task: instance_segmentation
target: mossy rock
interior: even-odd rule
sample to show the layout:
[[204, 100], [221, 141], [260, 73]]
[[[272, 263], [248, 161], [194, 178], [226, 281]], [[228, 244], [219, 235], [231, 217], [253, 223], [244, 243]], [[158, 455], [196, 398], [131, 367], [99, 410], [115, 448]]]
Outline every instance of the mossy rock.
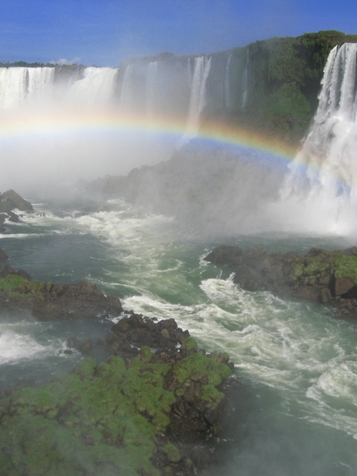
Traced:
[[17, 298], [25, 300], [32, 298], [36, 298], [42, 300], [44, 299], [43, 295], [41, 291], [45, 289], [45, 283], [39, 282], [20, 276], [16, 274], [7, 274], [6, 277], [0, 277], [0, 294], [7, 296], [10, 298]]
[[[218, 356], [209, 357], [199, 352], [171, 365], [154, 361], [151, 350], [145, 347], [127, 366], [121, 357], [112, 356], [105, 362], [98, 364], [91, 358], [84, 359], [68, 374], [40, 388], [22, 387], [15, 389], [10, 396], [2, 400], [0, 408], [0, 469], [10, 476], [40, 476], [55, 475], [88, 476], [120, 474], [127, 476], [158, 476], [162, 473], [153, 464], [158, 435], [166, 433], [171, 423], [170, 414], [172, 406], [178, 399], [178, 393], [167, 389], [164, 384], [167, 375], [171, 372], [182, 388], [194, 381], [202, 383], [198, 397], [210, 408], [216, 406], [223, 396], [215, 387], [231, 374], [230, 368], [219, 361]], [[181, 460], [182, 456], [176, 446], [170, 443], [163, 446], [163, 450], [168, 462], [174, 464]], [[195, 349], [196, 342], [192, 340], [188, 342]]]
[[166, 444], [163, 448], [163, 451], [166, 455], [167, 459], [171, 462], [177, 462], [181, 460], [181, 455], [177, 447], [173, 444], [169, 443], [170, 444]]

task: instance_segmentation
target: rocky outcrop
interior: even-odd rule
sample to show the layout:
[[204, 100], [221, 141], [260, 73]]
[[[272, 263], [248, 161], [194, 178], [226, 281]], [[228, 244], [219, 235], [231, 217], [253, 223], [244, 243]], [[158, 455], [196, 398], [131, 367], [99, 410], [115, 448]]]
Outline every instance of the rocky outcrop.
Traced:
[[[0, 249], [0, 262], [3, 262], [8, 260], [9, 258], [6, 252], [2, 249]], [[1, 227], [1, 220], [0, 222], [0, 229]]]
[[34, 211], [31, 203], [24, 199], [12, 189], [0, 194], [0, 232], [4, 232], [5, 230], [4, 226], [3, 226], [6, 219], [9, 219], [10, 221], [17, 222], [19, 221], [19, 216], [12, 210], [27, 211]]
[[0, 272], [0, 303], [2, 307], [9, 309], [20, 309], [29, 310], [38, 320], [45, 321], [69, 318], [73, 319], [92, 318], [100, 316], [119, 315], [123, 310], [119, 298], [114, 295], [107, 296], [102, 292], [93, 284], [85, 281], [81, 281], [76, 284], [66, 285], [56, 285], [52, 283], [45, 283], [32, 280], [28, 274], [23, 270], [15, 271], [8, 264]]
[[287, 295], [333, 305], [342, 313], [348, 313], [357, 314], [357, 246], [346, 250], [329, 251], [313, 248], [304, 256], [294, 252], [286, 253], [277, 253], [267, 254], [263, 248], [254, 248], [244, 251], [236, 246], [222, 246], [214, 249], [205, 259], [219, 266], [226, 265], [235, 273], [234, 281], [244, 289], [252, 291], [261, 290], [268, 290], [281, 295]]
[[[151, 166], [144, 166], [139, 169], [134, 169], [126, 176], [100, 178], [86, 185], [82, 184], [90, 195], [96, 192], [107, 196], [124, 198], [127, 202], [144, 207], [152, 212], [175, 217], [181, 224], [200, 236], [215, 238], [224, 235], [232, 235], [246, 231], [253, 232], [260, 227], [252, 217], [258, 213], [265, 204], [279, 199], [279, 190], [286, 170], [281, 163], [274, 165], [274, 159], [268, 160], [252, 159], [250, 155], [242, 152], [233, 147], [208, 144], [196, 139], [174, 152], [170, 160]], [[254, 200], [252, 200], [252, 190], [254, 190]]]
[[[12, 390], [7, 398], [0, 400], [0, 460], [4, 474], [64, 474], [93, 476], [99, 474], [129, 474], [133, 476], [196, 475], [203, 467], [205, 476], [212, 475], [208, 469], [213, 460], [212, 439], [220, 430], [219, 421], [225, 399], [222, 387], [232, 373], [232, 367], [226, 354], [208, 354], [197, 346], [196, 342], [172, 320], [156, 322], [138, 315], [132, 315], [123, 319], [113, 326], [111, 339], [105, 338], [103, 342], [116, 353], [98, 365], [91, 357], [81, 361], [72, 372], [40, 388], [25, 386]], [[137, 347], [147, 341], [160, 347], [154, 351], [147, 345]], [[125, 345], [130, 343], [135, 352], [129, 356]], [[161, 347], [168, 344], [169, 348]]]

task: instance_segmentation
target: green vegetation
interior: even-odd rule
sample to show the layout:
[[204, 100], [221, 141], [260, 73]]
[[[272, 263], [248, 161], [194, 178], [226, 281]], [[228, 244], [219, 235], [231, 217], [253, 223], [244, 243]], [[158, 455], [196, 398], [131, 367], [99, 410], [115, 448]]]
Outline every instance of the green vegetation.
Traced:
[[[323, 72], [328, 55], [333, 47], [348, 42], [357, 42], [357, 35], [347, 35], [341, 32], [332, 30], [315, 33], [307, 33], [299, 37], [273, 38], [263, 41], [258, 41], [245, 47], [231, 50], [230, 77], [231, 91], [230, 106], [222, 106], [225, 98], [210, 97], [210, 93], [213, 89], [213, 85], [208, 84], [208, 102], [205, 112], [207, 118], [219, 116], [240, 126], [251, 128], [284, 140], [298, 144], [305, 133], [316, 110]], [[228, 56], [225, 52], [225, 62], [216, 58], [212, 64], [210, 75], [218, 81], [219, 69], [224, 69], [227, 62]], [[248, 93], [247, 100], [244, 104], [243, 97], [245, 87], [243, 77], [247, 74]]]
[[18, 275], [16, 274], [7, 274], [5, 278], [0, 278], [0, 295], [11, 298], [17, 298], [25, 300], [31, 298], [35, 298], [43, 300], [43, 295], [41, 291], [45, 288], [45, 284], [41, 282], [34, 281]]
[[[212, 407], [221, 400], [222, 395], [215, 387], [231, 374], [229, 367], [219, 362], [219, 356], [211, 358], [198, 352], [180, 361], [170, 368], [169, 364], [153, 363], [152, 353], [148, 347], [144, 347], [136, 358], [132, 359], [127, 367], [121, 358], [113, 356], [99, 365], [91, 358], [84, 359], [72, 372], [41, 388], [20, 387], [0, 403], [0, 466], [2, 474], [9, 476], [30, 476], [55, 475], [85, 476], [122, 474], [126, 476], [160, 476], [160, 471], [151, 463], [157, 443], [156, 436], [160, 433], [165, 433], [170, 425], [170, 410], [172, 405], [185, 391], [193, 381], [204, 380], [205, 384], [197, 397], [202, 398]], [[169, 462], [178, 462], [181, 458], [180, 451], [170, 442], [161, 449]], [[164, 381], [170, 369], [176, 383], [176, 390], [165, 390]]]
[[324, 277], [333, 276], [336, 278], [350, 278], [357, 286], [357, 256], [339, 251], [331, 252], [323, 250], [316, 250], [316, 254], [308, 255], [304, 257], [301, 261], [293, 266], [292, 271], [289, 277], [290, 281], [298, 281], [305, 285], [312, 284], [318, 279], [322, 279]]
[[351, 278], [355, 285], [357, 285], [357, 257], [352, 255], [348, 255], [341, 253], [337, 253], [335, 259], [335, 267], [334, 274], [336, 278]]

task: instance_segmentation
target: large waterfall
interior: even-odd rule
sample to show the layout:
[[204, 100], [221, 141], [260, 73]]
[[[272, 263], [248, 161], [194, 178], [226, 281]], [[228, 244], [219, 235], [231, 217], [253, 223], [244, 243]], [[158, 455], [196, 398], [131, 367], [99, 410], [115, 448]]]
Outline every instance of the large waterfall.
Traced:
[[61, 94], [60, 100], [67, 98], [73, 105], [73, 102], [80, 102], [84, 105], [89, 105], [112, 100], [114, 86], [117, 70], [113, 68], [106, 68], [90, 67], [80, 70], [75, 68], [69, 77], [61, 72], [61, 68], [57, 67], [11, 67], [7, 68], [0, 68], [0, 111], [24, 105], [27, 102], [33, 102], [41, 103], [53, 101]]
[[289, 205], [292, 221], [292, 214], [297, 228], [324, 232], [349, 233], [355, 232], [357, 196], [357, 124], [356, 119], [357, 97], [357, 75], [356, 71], [357, 53], [357, 44], [348, 43], [334, 47], [330, 53], [324, 70], [318, 108], [307, 136], [303, 143], [301, 150], [290, 166], [290, 173], [283, 185], [281, 195], [284, 206]]

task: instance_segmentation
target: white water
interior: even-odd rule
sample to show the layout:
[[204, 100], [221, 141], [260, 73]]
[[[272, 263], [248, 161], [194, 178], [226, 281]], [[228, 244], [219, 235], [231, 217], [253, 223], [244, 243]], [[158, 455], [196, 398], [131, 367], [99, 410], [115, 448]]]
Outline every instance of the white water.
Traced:
[[54, 77], [54, 68], [45, 67], [41, 68], [13, 67], [8, 68], [0, 68], [0, 110], [5, 110], [17, 106], [27, 100], [36, 100], [41, 102], [46, 100], [53, 93]]
[[[357, 419], [357, 351], [356, 347], [357, 329], [355, 323], [336, 319], [328, 308], [315, 304], [281, 299], [267, 292], [244, 292], [232, 282], [233, 277], [202, 260], [214, 244], [192, 242], [182, 235], [173, 219], [146, 213], [119, 200], [100, 204], [101, 211], [84, 211], [79, 204], [54, 209], [45, 204], [35, 206], [39, 213], [25, 215], [21, 224], [9, 224], [9, 233], [3, 236], [2, 245], [12, 257], [14, 267], [25, 267], [37, 279], [70, 282], [85, 279], [95, 283], [106, 292], [115, 292], [121, 297], [125, 308], [161, 319], [174, 317], [182, 328], [186, 328], [206, 349], [228, 352], [234, 362], [238, 377], [252, 387], [253, 398], [263, 406], [250, 417], [260, 421], [257, 432], [248, 424], [249, 450], [237, 439], [230, 469], [217, 470], [218, 475], [236, 474], [240, 476], [262, 474], [340, 476], [334, 465], [349, 465], [353, 471], [344, 473], [349, 476], [357, 469], [356, 451]], [[10, 324], [6, 321], [0, 323], [3, 379], [19, 379], [23, 375], [41, 382], [38, 368], [51, 374], [70, 369], [81, 356], [63, 354], [66, 338], [73, 335], [83, 339], [93, 332], [94, 322], [67, 323], [68, 329], [51, 329], [48, 324], [20, 321]], [[311, 246], [336, 246], [327, 239], [309, 242], [294, 237], [283, 240], [252, 236], [233, 240], [244, 248], [251, 245], [267, 247], [271, 251], [296, 249], [304, 252]], [[293, 447], [297, 465], [284, 471]], [[308, 452], [319, 445], [324, 449], [316, 458]], [[289, 442], [285, 455], [277, 454], [276, 448], [283, 448]]]
[[159, 93], [158, 89], [159, 69], [159, 65], [158, 61], [154, 61], [149, 63], [146, 81], [146, 114], [149, 120], [154, 119], [157, 112], [157, 100]]
[[124, 73], [124, 77], [122, 83], [120, 98], [119, 106], [119, 110], [122, 112], [130, 111], [130, 109], [132, 106], [132, 82], [133, 64], [129, 64], [126, 68]]
[[357, 235], [357, 163], [356, 156], [357, 144], [356, 97], [357, 81], [356, 68], [357, 44], [345, 44], [340, 47], [336, 46], [330, 53], [324, 71], [318, 108], [309, 132], [298, 155], [289, 167], [290, 172], [281, 188], [281, 200], [270, 209], [273, 219], [285, 225], [285, 229], [309, 233], [325, 233], [341, 235]]
[[206, 83], [211, 65], [211, 57], [202, 56], [195, 59], [193, 77], [191, 85], [190, 102], [187, 123], [187, 128], [189, 136], [186, 135], [186, 139], [192, 137], [192, 133], [198, 132], [200, 116], [206, 103]]
[[224, 88], [225, 105], [227, 109], [229, 109], [231, 105], [231, 96], [230, 75], [230, 68], [232, 56], [232, 54], [231, 53], [228, 57], [225, 71]]
[[242, 77], [242, 104], [241, 108], [243, 109], [246, 105], [248, 100], [249, 88], [249, 71], [250, 63], [249, 48], [247, 48], [247, 57], [245, 66]]

